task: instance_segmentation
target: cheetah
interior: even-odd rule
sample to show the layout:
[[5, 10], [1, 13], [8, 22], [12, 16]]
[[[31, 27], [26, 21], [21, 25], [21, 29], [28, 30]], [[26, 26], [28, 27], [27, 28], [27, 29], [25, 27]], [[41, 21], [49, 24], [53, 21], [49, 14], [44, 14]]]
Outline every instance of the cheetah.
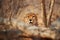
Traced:
[[29, 21], [28, 22], [28, 24], [36, 25], [37, 26], [38, 25], [37, 21], [37, 17], [36, 14], [32, 13], [28, 13], [24, 19], [25, 19], [25, 22]]

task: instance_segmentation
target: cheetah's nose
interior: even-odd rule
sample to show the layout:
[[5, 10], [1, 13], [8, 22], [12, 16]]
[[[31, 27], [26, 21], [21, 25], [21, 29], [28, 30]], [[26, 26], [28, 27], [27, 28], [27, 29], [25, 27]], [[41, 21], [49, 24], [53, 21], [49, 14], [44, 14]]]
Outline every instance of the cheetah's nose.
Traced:
[[32, 21], [31, 18], [30, 21]]
[[31, 22], [29, 23], [32, 23], [32, 19], [28, 20]]

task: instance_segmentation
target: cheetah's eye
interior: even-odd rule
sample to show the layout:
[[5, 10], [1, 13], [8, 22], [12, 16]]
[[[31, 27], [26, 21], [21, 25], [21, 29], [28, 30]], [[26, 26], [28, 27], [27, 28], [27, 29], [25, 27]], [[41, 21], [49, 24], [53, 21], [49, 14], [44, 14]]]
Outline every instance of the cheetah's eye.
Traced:
[[30, 17], [28, 16], [27, 16], [28, 18]]

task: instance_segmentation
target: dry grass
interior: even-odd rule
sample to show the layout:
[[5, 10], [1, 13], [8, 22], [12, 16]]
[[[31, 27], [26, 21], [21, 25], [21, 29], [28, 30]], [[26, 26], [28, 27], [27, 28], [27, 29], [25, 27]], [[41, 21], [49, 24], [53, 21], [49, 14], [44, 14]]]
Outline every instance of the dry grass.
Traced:
[[[60, 23], [57, 24], [56, 21], [52, 23], [53, 25], [51, 25], [51, 27], [48, 27], [51, 24], [50, 20], [51, 21], [51, 14], [52, 14], [52, 12], [55, 13], [59, 15], [59, 8], [60, 8], [60, 4], [58, 5], [59, 6], [58, 10], [55, 10], [55, 11], [53, 10], [53, 6], [57, 9], [57, 6], [56, 5], [54, 6], [54, 0], [51, 0], [52, 3], [51, 3], [51, 5], [50, 5], [51, 7], [50, 7], [50, 10], [49, 9], [46, 10], [45, 8], [46, 8], [45, 0], [39, 0], [37, 1], [37, 0], [0, 0], [0, 17], [2, 17], [4, 19], [0, 20], [0, 22], [2, 22], [2, 23], [0, 23], [1, 25], [0, 25], [0, 31], [1, 33], [0, 33], [0, 40], [52, 40], [53, 39], [59, 40], [60, 39], [60, 36], [56, 36], [59, 35], [60, 25], [59, 25]], [[35, 25], [26, 24], [26, 22], [23, 21], [22, 19], [26, 20], [24, 18], [26, 16], [26, 14], [28, 14], [28, 13], [35, 13], [37, 15], [37, 22], [38, 22], [38, 26], [35, 26]], [[47, 13], [51, 13], [47, 16]], [[42, 2], [42, 7], [41, 7], [41, 2]], [[52, 26], [57, 25], [57, 26], [53, 27]], [[47, 10], [49, 10], [49, 11], [47, 12]], [[47, 17], [48, 17], [48, 20], [47, 20]], [[5, 20], [5, 19], [8, 19], [8, 20]], [[45, 26], [43, 27], [44, 24]], [[4, 20], [6, 21], [4, 22]], [[49, 22], [47, 23], [47, 21]], [[42, 8], [42, 11], [41, 8]], [[56, 11], [58, 11], [56, 12]], [[44, 16], [42, 17], [42, 16]], [[42, 22], [42, 21], [44, 21]], [[47, 1], [47, 0], [46, 0]], [[49, 3], [48, 3], [49, 4]], [[56, 3], [55, 3], [56, 4]], [[56, 7], [55, 6], [56, 6]], [[42, 13], [43, 13], [43, 14]], [[48, 16], [49, 16], [49, 17]], [[0, 18], [1, 19], [1, 18]], [[3, 20], [3, 21], [2, 20]], [[58, 27], [57, 27], [58, 26]], [[47, 27], [48, 27], [48, 28]], [[26, 38], [25, 38], [26, 37]]]

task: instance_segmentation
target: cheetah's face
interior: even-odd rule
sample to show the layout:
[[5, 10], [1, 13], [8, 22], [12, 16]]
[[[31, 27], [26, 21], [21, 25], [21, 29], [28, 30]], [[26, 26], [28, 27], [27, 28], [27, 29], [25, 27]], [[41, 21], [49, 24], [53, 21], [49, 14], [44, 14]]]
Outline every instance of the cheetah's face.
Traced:
[[27, 14], [25, 18], [25, 22], [29, 24], [36, 25], [37, 23], [37, 18], [36, 14], [32, 13], [28, 13], [30, 14]]

